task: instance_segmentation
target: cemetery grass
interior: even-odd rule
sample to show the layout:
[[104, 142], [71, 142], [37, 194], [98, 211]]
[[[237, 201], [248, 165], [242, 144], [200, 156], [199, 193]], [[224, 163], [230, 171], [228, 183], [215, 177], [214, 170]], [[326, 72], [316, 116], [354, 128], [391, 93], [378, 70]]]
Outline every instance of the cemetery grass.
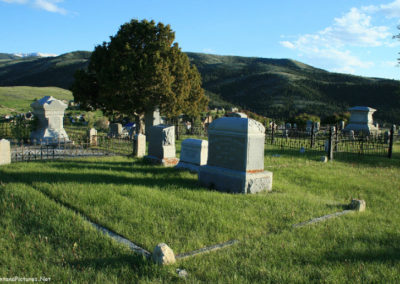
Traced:
[[[216, 192], [197, 186], [197, 174], [145, 164], [142, 160], [125, 157], [93, 158], [11, 164], [0, 168], [0, 194], [1, 234], [0, 277], [22, 276], [29, 277], [50, 277], [54, 280], [84, 282], [137, 282], [180, 281], [175, 272], [176, 268], [187, 269], [190, 281], [241, 283], [268, 282], [398, 282], [400, 266], [400, 210], [398, 205], [400, 182], [400, 165], [399, 146], [391, 160], [383, 157], [339, 157], [333, 162], [322, 164], [319, 160], [321, 153], [300, 153], [267, 146], [264, 166], [274, 174], [273, 192], [253, 195], [235, 195]], [[178, 254], [234, 239], [240, 243], [222, 250], [179, 261], [173, 266], [158, 267], [93, 229], [81, 215], [114, 231], [150, 251], [160, 242], [165, 242]], [[352, 198], [366, 199], [367, 211], [363, 213], [352, 213], [320, 223], [294, 229], [292, 225], [328, 214], [344, 210]]]

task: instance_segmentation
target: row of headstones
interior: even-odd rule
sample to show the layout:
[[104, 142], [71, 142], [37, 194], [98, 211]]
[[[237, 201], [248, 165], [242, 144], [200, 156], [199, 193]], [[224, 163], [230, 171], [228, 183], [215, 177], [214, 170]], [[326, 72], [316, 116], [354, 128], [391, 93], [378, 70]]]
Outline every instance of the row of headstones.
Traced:
[[198, 172], [199, 183], [204, 186], [225, 192], [240, 193], [254, 193], [262, 191], [270, 191], [272, 187], [272, 172], [264, 171], [264, 155], [265, 129], [262, 124], [252, 119], [240, 117], [223, 117], [212, 122], [208, 128], [208, 141], [196, 139], [187, 139], [182, 142], [180, 161], [176, 157], [174, 126], [162, 125], [152, 126], [149, 132], [149, 142], [148, 155], [144, 158], [151, 162], [168, 166], [174, 166], [181, 169], [183, 168]]
[[[200, 184], [220, 191], [238, 193], [254, 193], [272, 189], [272, 173], [264, 170], [264, 154], [265, 128], [260, 122], [244, 117], [224, 117], [214, 121], [208, 128], [208, 142], [196, 139], [188, 139], [182, 142], [181, 160], [177, 168], [187, 168], [198, 171], [199, 180]], [[149, 133], [149, 142], [148, 155], [145, 159], [168, 166], [176, 166], [179, 161], [176, 157], [175, 140], [175, 130], [174, 126], [161, 125], [151, 126]], [[6, 164], [11, 162], [10, 142], [3, 139], [0, 144], [0, 164]], [[146, 136], [140, 134], [135, 136], [135, 156], [143, 156], [146, 149]], [[92, 128], [88, 133], [91, 138], [96, 137], [97, 131]]]

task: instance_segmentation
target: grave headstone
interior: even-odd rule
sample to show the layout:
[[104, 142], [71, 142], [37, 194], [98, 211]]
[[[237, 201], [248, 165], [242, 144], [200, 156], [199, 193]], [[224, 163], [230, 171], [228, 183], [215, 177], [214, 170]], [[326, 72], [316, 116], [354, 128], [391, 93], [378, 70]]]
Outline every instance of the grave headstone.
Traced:
[[134, 135], [134, 156], [140, 158], [145, 156], [146, 150], [146, 136], [142, 134], [138, 134]]
[[193, 139], [189, 138], [182, 141], [181, 146], [180, 160], [176, 168], [189, 169], [187, 170], [198, 172], [200, 166], [206, 165], [207, 161], [208, 149], [208, 141], [204, 140], [197, 139]]
[[119, 138], [122, 134], [122, 124], [120, 123], [111, 123], [109, 126], [109, 131], [108, 136], [114, 138]]
[[282, 137], [284, 138], [288, 138], [289, 136], [289, 130], [286, 129], [282, 131]]
[[291, 123], [286, 123], [285, 126], [286, 129], [291, 129]]
[[155, 163], [161, 164], [165, 166], [174, 166], [180, 161], [176, 158], [175, 139], [175, 127], [167, 125], [160, 124], [160, 125], [151, 126], [148, 138], [149, 142], [148, 151], [148, 155], [144, 157], [149, 161]]
[[136, 133], [136, 129], [135, 127], [131, 127], [129, 130], [128, 135], [130, 140], [136, 139], [135, 138]]
[[341, 120], [339, 123], [339, 129], [342, 130], [345, 128], [345, 121]]
[[293, 129], [297, 129], [297, 124], [295, 122], [293, 125]]
[[355, 141], [355, 134], [354, 130], [350, 130], [349, 133], [349, 139], [353, 141], [354, 139]]
[[384, 134], [384, 142], [385, 144], [389, 144], [390, 140], [390, 131], [385, 131]]
[[145, 133], [148, 137], [149, 136], [151, 127], [157, 125], [159, 125], [163, 123], [160, 113], [159, 108], [155, 108], [155, 110], [153, 111], [146, 112], [144, 117], [145, 123]]
[[350, 115], [349, 123], [344, 129], [345, 132], [353, 130], [355, 133], [359, 134], [363, 133], [367, 135], [375, 135], [379, 133], [379, 129], [373, 124], [373, 119], [372, 115], [377, 110], [372, 108], [363, 106], [357, 106], [349, 109]]
[[225, 117], [216, 120], [208, 127], [208, 156], [207, 165], [200, 167], [199, 174], [199, 181], [201, 185], [208, 187], [214, 188], [220, 191], [235, 193], [254, 193], [272, 189], [272, 172], [264, 171], [264, 153], [265, 129], [262, 124], [254, 120], [246, 118], [242, 118]]
[[69, 142], [69, 138], [63, 127], [63, 122], [64, 112], [67, 107], [68, 106], [61, 101], [56, 99], [51, 96], [46, 96], [39, 100], [38, 100], [31, 104], [32, 109], [34, 114], [38, 120], [38, 128], [32, 132], [30, 136], [31, 140], [35, 139], [43, 144], [55, 144], [60, 143]]
[[12, 163], [11, 162], [11, 152], [10, 143], [9, 141], [5, 139], [1, 139], [0, 142], [0, 165], [4, 165]]
[[315, 122], [314, 125], [314, 130], [315, 132], [319, 131], [320, 127], [320, 122]]
[[97, 146], [97, 130], [94, 128], [90, 128], [92, 129], [89, 129], [87, 133], [89, 141], [90, 146]]

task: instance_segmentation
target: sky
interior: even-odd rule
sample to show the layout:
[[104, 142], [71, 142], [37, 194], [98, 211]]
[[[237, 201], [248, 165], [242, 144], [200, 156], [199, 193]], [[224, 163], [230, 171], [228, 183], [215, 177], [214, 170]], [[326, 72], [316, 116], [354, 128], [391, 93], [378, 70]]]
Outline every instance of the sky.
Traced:
[[0, 53], [25, 53], [38, 52], [57, 55], [78, 50], [92, 51], [98, 45], [117, 33], [120, 26], [132, 19], [145, 19], [170, 25], [175, 32], [176, 40], [183, 51], [210, 53], [212, 54], [272, 58], [289, 58], [330, 71], [372, 77], [379, 77], [400, 80], [400, 71], [397, 60], [400, 56], [400, 40], [392, 38], [400, 32], [397, 28], [400, 23], [400, 0], [228, 0], [74, 0], [0, 0]]

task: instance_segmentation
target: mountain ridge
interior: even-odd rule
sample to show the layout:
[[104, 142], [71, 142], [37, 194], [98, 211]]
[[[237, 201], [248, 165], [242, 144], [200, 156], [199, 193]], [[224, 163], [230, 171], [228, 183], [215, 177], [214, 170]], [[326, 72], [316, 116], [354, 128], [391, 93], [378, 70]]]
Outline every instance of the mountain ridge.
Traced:
[[[186, 52], [192, 64], [196, 65], [203, 78], [203, 87], [210, 98], [212, 107], [227, 107], [235, 105], [252, 111], [265, 116], [284, 119], [302, 112], [318, 115], [322, 117], [331, 115], [336, 112], [342, 112], [355, 105], [364, 105], [379, 109], [374, 117], [381, 121], [400, 122], [400, 81], [381, 78], [366, 77], [329, 72], [291, 59], [281, 59], [216, 55], [201, 53]], [[73, 81], [73, 74], [77, 69], [86, 68], [91, 52], [87, 51], [76, 51], [53, 57], [32, 57], [18, 58], [14, 56], [0, 53], [0, 86], [54, 86], [68, 89]]]

